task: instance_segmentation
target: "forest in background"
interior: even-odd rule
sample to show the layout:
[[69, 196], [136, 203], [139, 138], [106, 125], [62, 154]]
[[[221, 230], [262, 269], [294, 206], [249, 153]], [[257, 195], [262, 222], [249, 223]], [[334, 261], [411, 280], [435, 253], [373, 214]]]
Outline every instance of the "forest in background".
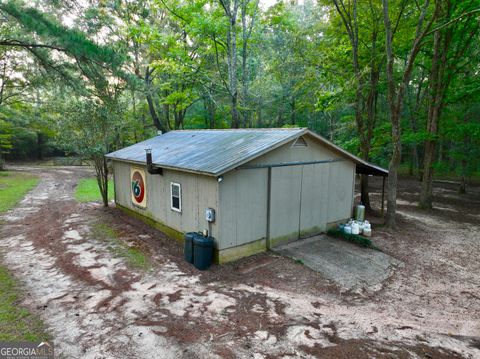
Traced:
[[[460, 192], [468, 191], [465, 182], [480, 175], [480, 52], [479, 31], [480, 7], [477, 0], [329, 0], [281, 1], [271, 4], [256, 0], [143, 0], [82, 1], [62, 0], [0, 1], [0, 160], [32, 160], [57, 155], [73, 154], [94, 160], [101, 189], [106, 193], [108, 170], [103, 154], [173, 129], [268, 127], [307, 127], [362, 158], [389, 169], [386, 223], [395, 226], [397, 173], [416, 175], [423, 183], [419, 204], [427, 208], [432, 207], [433, 176], [454, 176], [460, 179]], [[362, 201], [369, 207], [368, 180], [366, 175], [362, 180]]]

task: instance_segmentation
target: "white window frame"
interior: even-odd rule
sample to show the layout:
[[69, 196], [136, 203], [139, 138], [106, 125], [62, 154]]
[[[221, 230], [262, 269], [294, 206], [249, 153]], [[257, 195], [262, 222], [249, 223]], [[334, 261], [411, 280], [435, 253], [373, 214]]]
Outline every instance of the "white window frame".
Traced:
[[[171, 182], [170, 185], [170, 194], [171, 210], [181, 213], [182, 211], [182, 193], [181, 184], [175, 182]], [[178, 187], [179, 194], [178, 199], [179, 197], [179, 208], [174, 207], [173, 202], [173, 197], [174, 199], [173, 192], [173, 188], [174, 186]]]

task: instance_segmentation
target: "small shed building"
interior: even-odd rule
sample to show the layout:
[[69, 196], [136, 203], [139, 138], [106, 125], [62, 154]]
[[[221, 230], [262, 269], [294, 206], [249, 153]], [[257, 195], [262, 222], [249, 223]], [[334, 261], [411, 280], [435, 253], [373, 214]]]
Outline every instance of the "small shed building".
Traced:
[[322, 137], [304, 128], [280, 129], [183, 130], [169, 132], [111, 153], [106, 156], [113, 161], [113, 167], [116, 205], [121, 209], [150, 223], [175, 238], [182, 240], [184, 232], [209, 230], [215, 241], [216, 262], [222, 263], [259, 252], [286, 242], [317, 234], [351, 217], [354, 197], [355, 173], [365, 173], [384, 176], [388, 174], [386, 170], [368, 163], [336, 146]]

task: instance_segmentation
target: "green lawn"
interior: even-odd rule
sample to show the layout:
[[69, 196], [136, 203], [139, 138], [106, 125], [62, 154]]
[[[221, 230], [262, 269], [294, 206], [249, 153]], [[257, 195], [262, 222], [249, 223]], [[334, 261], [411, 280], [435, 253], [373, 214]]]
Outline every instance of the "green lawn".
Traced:
[[[24, 308], [17, 306], [21, 296], [21, 290], [18, 288], [15, 280], [4, 266], [0, 265], [0, 341], [42, 341], [51, 339], [45, 332], [44, 326], [40, 319]], [[24, 173], [16, 172], [0, 172], [0, 213], [4, 212], [13, 207], [30, 190], [39, 182], [38, 178]]]
[[49, 340], [49, 335], [45, 333], [45, 329], [44, 325], [38, 317], [32, 314], [26, 309], [18, 306], [18, 301], [20, 300], [21, 292], [13, 278], [5, 267], [0, 266], [0, 341], [31, 341], [35, 342]]
[[[98, 186], [96, 178], [87, 178], [85, 179], [81, 179], [78, 184], [75, 190], [75, 194], [74, 195], [76, 200], [80, 202], [84, 202], [103, 201]], [[113, 181], [109, 179], [108, 188], [108, 196], [109, 200], [113, 198], [114, 194]]]
[[38, 184], [39, 179], [32, 175], [20, 172], [0, 172], [0, 214], [15, 206], [16, 203], [24, 197], [24, 195], [36, 185]]
[[91, 230], [93, 237], [96, 239], [106, 243], [109, 250], [116, 256], [123, 257], [129, 266], [133, 268], [147, 270], [151, 268], [151, 264], [147, 255], [143, 252], [141, 248], [131, 247], [119, 238], [119, 235], [116, 230], [107, 224], [102, 222], [98, 222], [92, 225]]

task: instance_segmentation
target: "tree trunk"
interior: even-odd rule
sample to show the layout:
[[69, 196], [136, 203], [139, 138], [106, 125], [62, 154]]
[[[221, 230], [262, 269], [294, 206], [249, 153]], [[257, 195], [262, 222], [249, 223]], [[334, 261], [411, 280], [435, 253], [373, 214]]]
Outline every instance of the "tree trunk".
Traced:
[[238, 0], [234, 0], [233, 10], [228, 4], [228, 12], [226, 12], [229, 19], [229, 29], [227, 33], [228, 62], [227, 60], [228, 69], [229, 89], [231, 100], [231, 128], [239, 128], [240, 126], [238, 107], [237, 65], [237, 27], [236, 23], [238, 10]]
[[361, 203], [365, 206], [366, 209], [371, 209], [371, 205], [369, 197], [369, 176], [365, 174], [362, 174], [360, 180], [361, 199]]
[[109, 174], [108, 165], [106, 158], [102, 155], [94, 155], [93, 159], [96, 175], [97, 183], [101, 194], [104, 207], [108, 207], [108, 178]]
[[[369, 155], [370, 145], [373, 134], [373, 129], [375, 122], [375, 109], [377, 93], [377, 86], [379, 78], [379, 72], [375, 65], [377, 30], [376, 26], [372, 31], [372, 60], [369, 84], [369, 90], [366, 99], [364, 98], [363, 91], [365, 81], [362, 74], [359, 61], [359, 38], [357, 8], [357, 0], [353, 0], [351, 3], [353, 13], [350, 13], [349, 6], [344, 3], [343, 0], [334, 0], [334, 4], [341, 18], [347, 32], [352, 50], [352, 63], [354, 72], [356, 89], [355, 90], [355, 100], [354, 104], [355, 120], [358, 134], [360, 138], [360, 151], [364, 160], [369, 161]], [[371, 209], [369, 196], [368, 179], [368, 175], [361, 175], [361, 200], [367, 209]], [[363, 106], [367, 111], [366, 119], [363, 113]]]
[[258, 105], [257, 114], [257, 124], [261, 127], [263, 127], [263, 118], [262, 107], [263, 105], [261, 100], [260, 100]]
[[206, 118], [206, 122], [205, 124], [207, 128], [214, 129], [215, 127], [215, 105], [208, 95], [203, 98], [204, 108], [207, 114]]
[[[362, 130], [363, 135], [361, 135], [361, 150], [362, 158], [367, 161], [370, 160], [369, 156], [373, 134], [373, 130], [376, 122], [376, 104], [378, 92], [378, 83], [380, 74], [378, 69], [372, 63], [369, 84], [369, 89], [366, 101], [366, 106], [367, 114], [363, 129]], [[366, 208], [367, 209], [371, 209], [371, 205], [369, 195], [369, 180], [368, 175], [361, 175], [361, 201]]]
[[[422, 72], [415, 97], [415, 105], [410, 105], [410, 123], [411, 129], [414, 134], [418, 134], [417, 118], [422, 104], [423, 96], [422, 94], [423, 84], [425, 80], [425, 74], [423, 70]], [[413, 140], [411, 147], [411, 158], [409, 171], [409, 175], [412, 176], [420, 169], [418, 144], [416, 140]]]
[[[467, 158], [469, 158], [468, 154], [468, 151], [472, 148], [470, 141], [470, 135], [467, 131], [463, 131], [463, 150], [467, 152], [466, 154], [464, 154], [462, 159], [461, 160], [461, 180], [459, 188], [459, 194], [465, 194], [466, 192], [466, 183], [467, 169], [468, 161], [467, 163]], [[468, 122], [468, 118], [466, 115], [464, 118], [464, 123], [467, 124]]]
[[405, 68], [404, 68], [401, 81], [397, 88], [394, 77], [394, 64], [395, 60], [392, 41], [393, 35], [389, 12], [389, 0], [382, 0], [383, 16], [386, 34], [385, 48], [387, 59], [387, 66], [386, 70], [388, 94], [387, 93], [392, 131], [392, 155], [389, 166], [386, 225], [392, 228], [396, 228], [396, 209], [398, 168], [401, 158], [401, 136], [400, 119], [405, 91], [409, 82], [415, 60], [422, 46], [422, 42], [432, 25], [438, 13], [438, 4], [436, 4], [435, 11], [427, 25], [424, 28], [423, 24], [429, 7], [429, 0], [425, 0], [418, 19], [415, 37], [408, 55]]
[[242, 127], [248, 127], [249, 121], [249, 110], [248, 87], [248, 74], [247, 65], [248, 35], [247, 23], [246, 22], [247, 8], [248, 0], [242, 0], [242, 8], [241, 12], [242, 24], [242, 37], [243, 41], [242, 46], [242, 82], [243, 98], [242, 123]]
[[42, 160], [43, 158], [43, 146], [44, 142], [43, 135], [41, 132], [37, 132], [37, 158], [38, 160]]
[[291, 125], [295, 125], [296, 123], [296, 101], [294, 96], [292, 96], [290, 103], [291, 110], [290, 119], [290, 123]]
[[389, 164], [389, 168], [387, 198], [387, 207], [386, 222], [387, 226], [394, 228], [396, 227], [396, 208], [398, 173], [398, 169], [401, 158], [401, 147], [400, 124], [399, 117], [400, 119], [400, 113], [399, 109], [394, 109], [394, 111], [391, 115], [392, 127], [392, 156]]
[[167, 130], [165, 126], [163, 126], [158, 116], [153, 99], [153, 98], [150, 91], [151, 91], [151, 76], [154, 70], [147, 67], [145, 74], [144, 80], [146, 85], [146, 97], [149, 109], [150, 114], [153, 121], [154, 126], [159, 130], [163, 132], [167, 132]]
[[464, 158], [461, 162], [461, 179], [459, 189], [459, 194], [466, 194], [466, 170], [467, 162]]
[[153, 102], [152, 96], [150, 94], [146, 94], [148, 95], [146, 96], [150, 114], [153, 121], [154, 126], [158, 129], [156, 130], [161, 130], [162, 132], [166, 132], [166, 128], [162, 125], [160, 121]]
[[448, 46], [448, 41], [441, 30], [437, 30], [434, 34], [434, 41], [432, 67], [430, 74], [430, 99], [428, 108], [427, 127], [427, 132], [428, 136], [425, 142], [422, 183], [419, 204], [421, 208], [432, 208], [433, 190], [433, 165], [436, 147], [438, 131], [438, 126], [442, 107], [443, 97], [446, 85], [444, 75], [447, 58]]

